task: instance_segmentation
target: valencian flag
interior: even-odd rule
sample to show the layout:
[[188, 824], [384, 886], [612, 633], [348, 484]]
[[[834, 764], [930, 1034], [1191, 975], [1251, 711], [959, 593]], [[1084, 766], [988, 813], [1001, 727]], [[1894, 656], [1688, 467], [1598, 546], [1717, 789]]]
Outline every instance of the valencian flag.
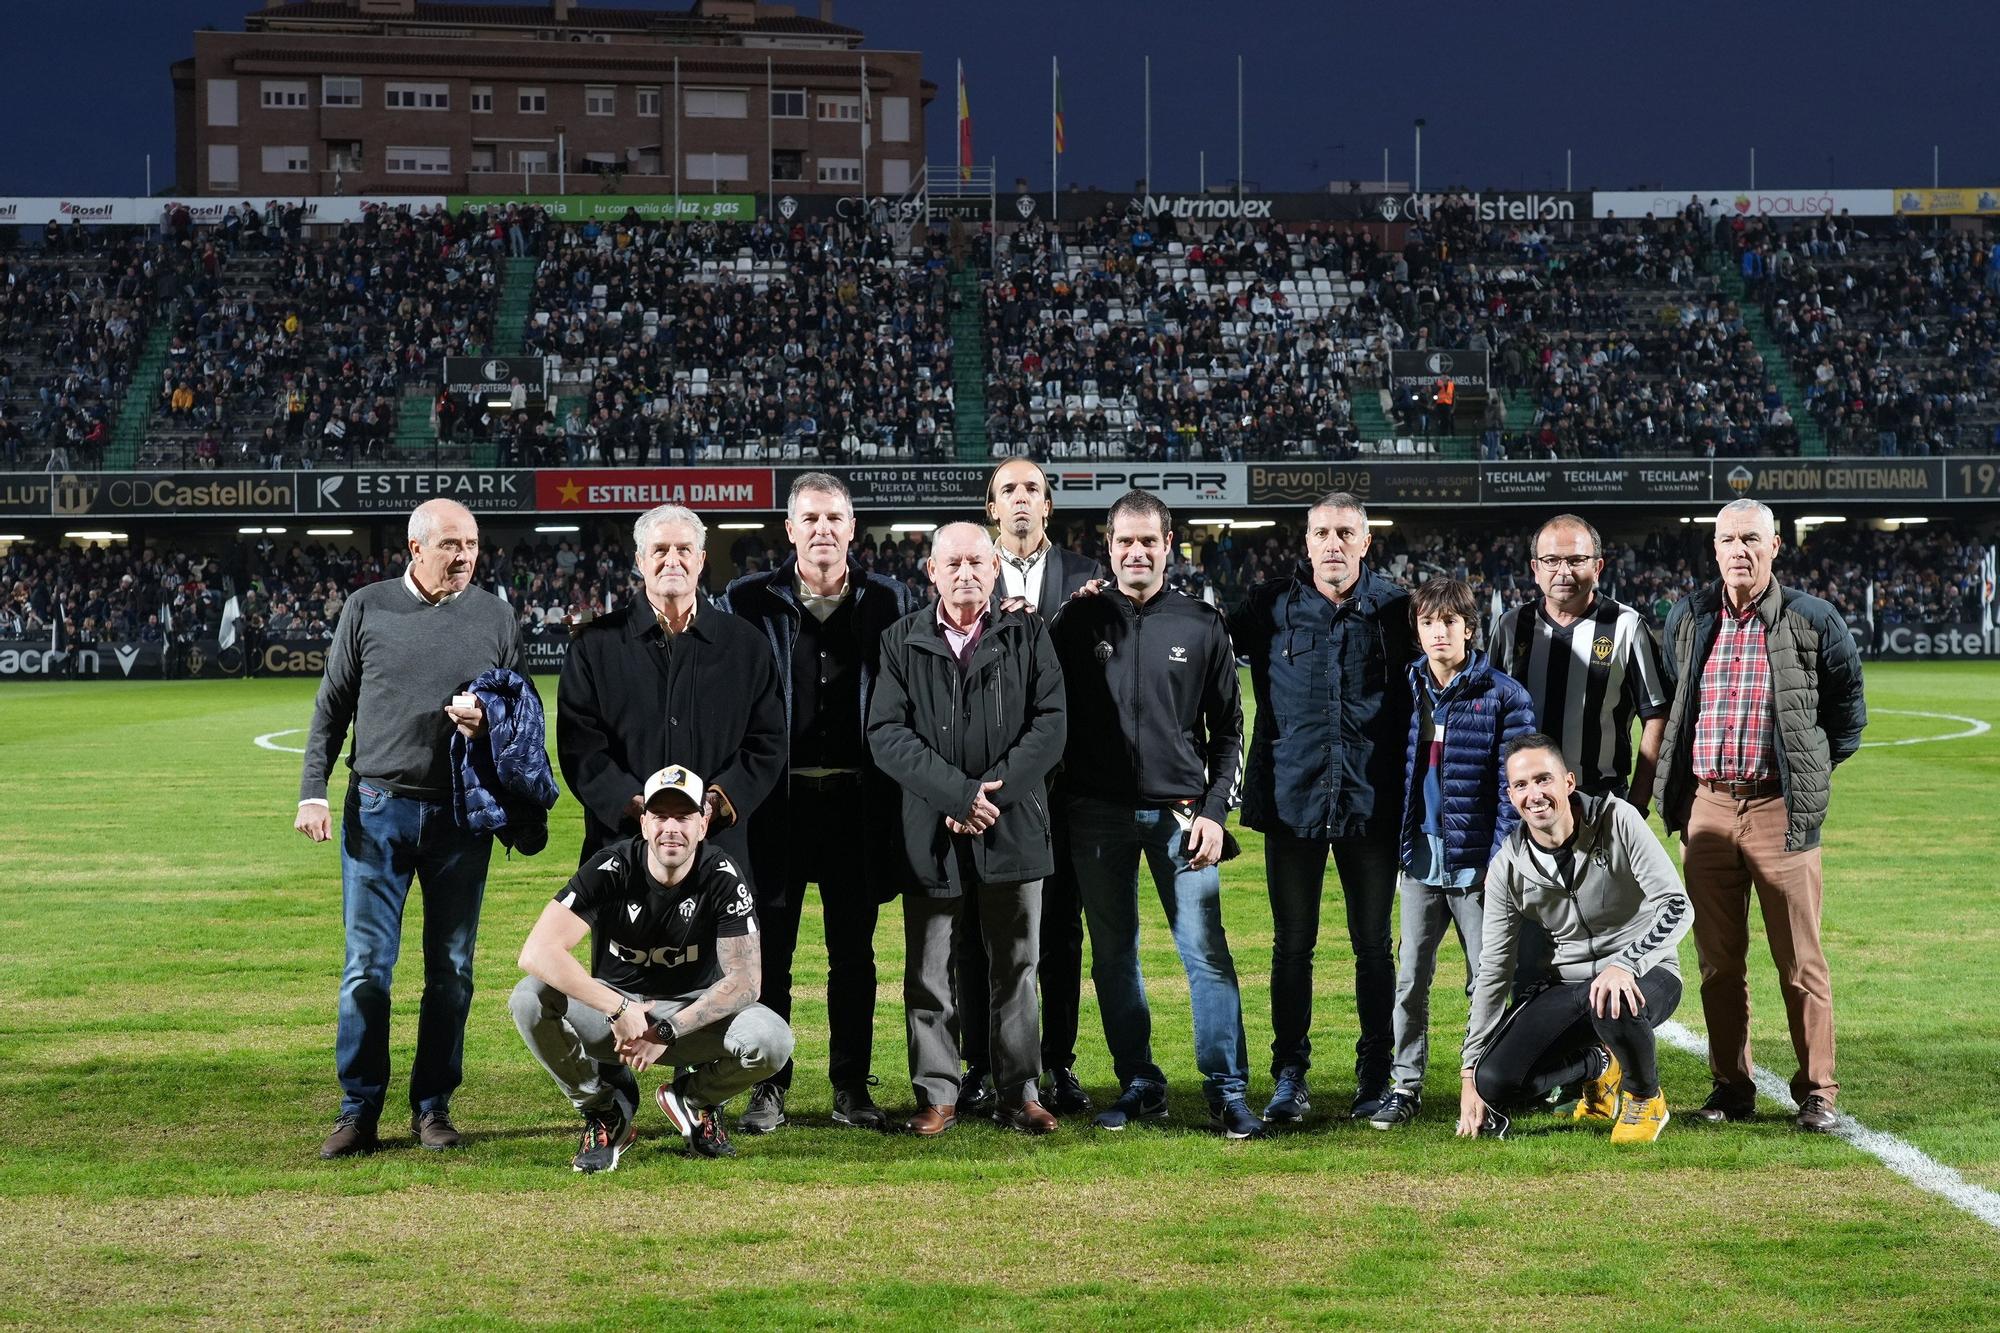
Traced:
[[957, 63], [958, 97], [959, 173], [961, 181], [970, 181], [973, 158], [972, 135], [972, 125], [962, 60]]
[[1059, 66], [1055, 68], [1054, 91], [1054, 145], [1057, 155], [1066, 152], [1066, 128], [1064, 115]]

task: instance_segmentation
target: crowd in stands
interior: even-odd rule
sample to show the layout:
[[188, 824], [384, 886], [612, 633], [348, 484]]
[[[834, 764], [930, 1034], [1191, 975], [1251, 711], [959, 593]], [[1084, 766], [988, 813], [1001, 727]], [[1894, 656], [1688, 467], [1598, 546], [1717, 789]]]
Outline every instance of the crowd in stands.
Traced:
[[955, 426], [944, 233], [920, 231], [910, 252], [900, 254], [887, 227], [847, 221], [647, 223], [634, 219], [554, 226], [542, 238], [526, 350], [559, 359], [563, 396], [576, 399], [559, 424], [561, 462], [670, 461], [764, 456], [848, 461], [876, 457], [943, 457]]

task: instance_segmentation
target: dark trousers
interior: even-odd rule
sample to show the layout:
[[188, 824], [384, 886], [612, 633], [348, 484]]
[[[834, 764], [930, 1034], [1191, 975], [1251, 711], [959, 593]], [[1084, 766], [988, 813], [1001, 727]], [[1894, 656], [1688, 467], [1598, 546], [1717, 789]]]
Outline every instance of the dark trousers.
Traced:
[[1324, 840], [1300, 838], [1278, 829], [1266, 837], [1267, 880], [1274, 925], [1272, 980], [1272, 1073], [1276, 1077], [1289, 1068], [1302, 1073], [1309, 1068], [1313, 956], [1317, 941], [1327, 862], [1330, 852], [1339, 876], [1355, 967], [1355, 993], [1359, 1036], [1356, 1043], [1356, 1077], [1363, 1088], [1387, 1085], [1392, 1065], [1397, 964], [1391, 945], [1391, 924], [1400, 866], [1396, 847], [1392, 840]]
[[1553, 1089], [1583, 1077], [1589, 1047], [1600, 1043], [1609, 1048], [1620, 1064], [1623, 1088], [1642, 1098], [1658, 1093], [1659, 1083], [1654, 1029], [1672, 1015], [1682, 995], [1681, 979], [1669, 969], [1656, 967], [1638, 980], [1645, 1005], [1637, 1016], [1627, 1013], [1618, 1018], [1598, 1017], [1591, 1012], [1588, 982], [1556, 983], [1510, 1013], [1476, 1069], [1476, 1086], [1482, 1099], [1501, 1109], [1535, 1103]]
[[[758, 902], [763, 975], [760, 1002], [790, 1024], [792, 1012], [793, 965], [808, 883], [819, 885], [828, 954], [827, 999], [830, 1082], [837, 1087], [864, 1084], [870, 1073], [877, 978], [873, 941], [879, 914], [878, 895], [868, 877], [856, 835], [866, 827], [863, 792], [858, 779], [850, 785], [777, 793], [756, 813], [756, 841], [761, 853], [753, 870]], [[789, 1062], [771, 1081], [789, 1089], [794, 1067]]]
[[[1041, 1069], [1048, 1070], [1074, 1068], [1077, 1058], [1084, 931], [1081, 904], [1070, 854], [1068, 822], [1058, 801], [1051, 801], [1055, 871], [1041, 882], [1039, 952]], [[953, 931], [954, 973], [963, 1057], [968, 1067], [990, 1070], [988, 995], [990, 966], [973, 895], [963, 897]]]

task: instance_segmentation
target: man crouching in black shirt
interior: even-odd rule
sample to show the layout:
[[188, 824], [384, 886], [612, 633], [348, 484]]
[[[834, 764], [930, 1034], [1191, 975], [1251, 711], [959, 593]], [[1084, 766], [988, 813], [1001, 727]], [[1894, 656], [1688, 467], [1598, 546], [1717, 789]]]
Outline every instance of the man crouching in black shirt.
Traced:
[[[574, 1171], [611, 1171], [636, 1137], [637, 1073], [662, 1062], [682, 1071], [657, 1092], [657, 1102], [694, 1153], [709, 1157], [735, 1155], [717, 1112], [732, 1096], [783, 1067], [792, 1055], [793, 1035], [783, 1019], [757, 1002], [762, 977], [755, 902], [737, 867], [721, 850], [704, 844], [703, 780], [679, 766], [659, 770], [645, 783], [641, 835], [608, 845], [586, 862], [544, 910], [520, 953], [520, 965], [528, 974], [511, 993], [511, 1011], [525, 1043], [586, 1119]], [[588, 972], [571, 952], [587, 931], [593, 938]]]

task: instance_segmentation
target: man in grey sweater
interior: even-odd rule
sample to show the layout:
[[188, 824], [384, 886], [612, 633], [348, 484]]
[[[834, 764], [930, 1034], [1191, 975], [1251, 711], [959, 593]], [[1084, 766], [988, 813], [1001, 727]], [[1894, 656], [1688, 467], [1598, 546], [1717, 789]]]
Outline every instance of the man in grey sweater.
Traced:
[[472, 995], [472, 959], [492, 837], [456, 827], [451, 808], [450, 739], [454, 729], [471, 739], [486, 727], [483, 712], [466, 687], [483, 672], [501, 666], [528, 678], [528, 664], [513, 615], [503, 600], [470, 585], [479, 554], [478, 523], [455, 501], [435, 499], [413, 510], [408, 527], [408, 561], [403, 577], [362, 587], [347, 600], [330, 647], [306, 748], [295, 828], [316, 844], [333, 836], [327, 778], [352, 727], [341, 841], [345, 961], [339, 993], [335, 1063], [343, 1095], [333, 1131], [320, 1148], [323, 1159], [373, 1152], [389, 1078], [390, 986], [400, 944], [403, 912], [413, 878], [422, 881], [425, 981], [409, 1089], [413, 1131], [424, 1148], [448, 1149], [462, 1142], [447, 1109], [461, 1078], [464, 1030]]
[[[1460, 1134], [1505, 1137], [1507, 1107], [1534, 1103], [1564, 1085], [1581, 1085], [1575, 1119], [1611, 1121], [1613, 1143], [1647, 1143], [1656, 1139], [1669, 1118], [1658, 1075], [1654, 1029], [1673, 1013], [1683, 991], [1676, 950], [1692, 923], [1692, 908], [1668, 855], [1634, 807], [1614, 796], [1581, 796], [1556, 739], [1533, 732], [1509, 742], [1503, 753], [1508, 794], [1522, 820], [1488, 865], [1480, 957], [1463, 1053]], [[1554, 941], [1554, 981], [1504, 1015], [1524, 922], [1538, 922]]]

